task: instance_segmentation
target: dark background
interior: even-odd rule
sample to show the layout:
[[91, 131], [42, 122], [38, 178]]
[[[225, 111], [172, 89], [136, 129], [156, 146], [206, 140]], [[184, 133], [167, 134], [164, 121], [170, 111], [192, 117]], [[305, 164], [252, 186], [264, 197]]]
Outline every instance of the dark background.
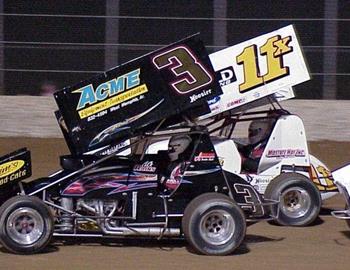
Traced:
[[[116, 55], [114, 66], [122, 63], [199, 31], [209, 53], [293, 23], [299, 35], [313, 79], [294, 88], [298, 98], [322, 99], [324, 88], [323, 81], [326, 76], [334, 76], [336, 85], [334, 97], [338, 99], [350, 99], [348, 88], [350, 78], [349, 73], [350, 25], [350, 2], [345, 0], [338, 0], [337, 29], [337, 42], [334, 47], [324, 47], [325, 32], [325, 1], [314, 0], [310, 1], [277, 1], [227, 0], [226, 18], [227, 28], [226, 44], [214, 46], [213, 19], [214, 14], [213, 1], [205, 0], [149, 1], [141, 0], [119, 1], [119, 18], [106, 18], [106, 1], [90, 0], [33, 1], [3, 0], [3, 10], [4, 62], [4, 88], [3, 93], [12, 95], [21, 94], [40, 95], [40, 84], [47, 80], [54, 82], [60, 88], [91, 77], [97, 72], [106, 70], [105, 59], [106, 50], [112, 46]], [[324, 74], [324, 50], [336, 50], [336, 74]], [[118, 25], [118, 42], [106, 46], [106, 23], [108, 19]], [[80, 17], [14, 16], [7, 13], [24, 14], [91, 15]], [[55, 72], [48, 72], [44, 70], [50, 70]]]

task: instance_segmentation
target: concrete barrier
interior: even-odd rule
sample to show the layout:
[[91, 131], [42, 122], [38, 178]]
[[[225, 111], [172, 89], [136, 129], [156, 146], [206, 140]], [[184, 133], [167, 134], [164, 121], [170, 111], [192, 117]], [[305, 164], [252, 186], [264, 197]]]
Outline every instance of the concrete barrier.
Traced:
[[[54, 112], [57, 108], [55, 100], [51, 97], [25, 96], [0, 96], [0, 105], [1, 109], [0, 116], [0, 137], [27, 137], [50, 138], [61, 138], [62, 135], [55, 118]], [[282, 103], [283, 107], [293, 113], [298, 115], [303, 119], [307, 134], [308, 140], [313, 141], [325, 140], [340, 141], [350, 141], [350, 101], [343, 101], [337, 100], [333, 101], [325, 100], [298, 100], [294, 99]], [[237, 134], [243, 134], [243, 132]]]

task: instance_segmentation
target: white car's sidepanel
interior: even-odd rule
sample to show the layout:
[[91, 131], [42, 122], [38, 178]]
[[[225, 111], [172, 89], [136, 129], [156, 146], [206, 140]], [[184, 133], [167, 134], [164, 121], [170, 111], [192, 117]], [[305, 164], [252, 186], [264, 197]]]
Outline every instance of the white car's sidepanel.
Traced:
[[[336, 184], [341, 184], [347, 191], [349, 195], [350, 193], [350, 164], [347, 165], [332, 172], [332, 174]], [[349, 199], [348, 197], [347, 199]]]
[[267, 169], [279, 163], [283, 160], [283, 165], [306, 166], [310, 165], [309, 155], [304, 126], [302, 120], [298, 117], [294, 115], [287, 115], [285, 116], [281, 116], [277, 121], [259, 163], [258, 174], [260, 174]]

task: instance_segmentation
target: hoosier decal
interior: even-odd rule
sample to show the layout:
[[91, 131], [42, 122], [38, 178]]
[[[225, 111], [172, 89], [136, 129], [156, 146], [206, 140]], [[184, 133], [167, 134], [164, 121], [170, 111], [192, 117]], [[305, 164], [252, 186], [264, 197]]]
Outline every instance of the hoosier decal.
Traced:
[[190, 103], [192, 103], [206, 96], [211, 94], [211, 89], [207, 89], [209, 90], [204, 90], [200, 93], [198, 94], [194, 94], [191, 96], [190, 97]]

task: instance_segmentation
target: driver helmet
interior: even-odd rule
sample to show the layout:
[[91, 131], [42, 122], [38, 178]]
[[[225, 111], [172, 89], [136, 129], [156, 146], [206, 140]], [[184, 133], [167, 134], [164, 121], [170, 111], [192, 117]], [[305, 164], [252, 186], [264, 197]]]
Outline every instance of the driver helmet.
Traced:
[[175, 135], [170, 138], [168, 145], [168, 154], [171, 161], [174, 161], [178, 159], [180, 154], [181, 154], [187, 149], [190, 144], [192, 140], [188, 135]]
[[250, 123], [248, 131], [249, 144], [255, 144], [260, 142], [267, 138], [269, 135], [271, 130], [272, 124], [270, 119], [261, 119], [257, 120], [254, 120]]

